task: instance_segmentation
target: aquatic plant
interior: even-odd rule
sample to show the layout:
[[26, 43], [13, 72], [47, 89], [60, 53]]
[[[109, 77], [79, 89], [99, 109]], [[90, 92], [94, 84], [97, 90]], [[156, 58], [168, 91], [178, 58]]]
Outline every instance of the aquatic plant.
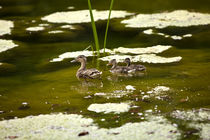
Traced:
[[[88, 0], [88, 6], [89, 8], [91, 21], [93, 33], [95, 42], [96, 50], [98, 56], [100, 55], [99, 48], [100, 48], [98, 38], [97, 30], [95, 24], [94, 17], [92, 11], [91, 3], [90, 0]], [[115, 0], [111, 0], [111, 2], [109, 12], [107, 23], [106, 28], [104, 40], [104, 52], [105, 54], [106, 43], [108, 31], [110, 18], [111, 17], [111, 13], [114, 1]], [[93, 48], [92, 49], [93, 51]]]
[[106, 43], [108, 31], [110, 18], [111, 17], [111, 13], [114, 1], [115, 0], [111, 0], [111, 2], [109, 12], [108, 18], [107, 22], [105, 35], [104, 42], [104, 52], [105, 54]]
[[[93, 15], [92, 10], [91, 4], [90, 0], [88, 0], [88, 4], [90, 15], [92, 27], [94, 38], [95, 42], [96, 50], [98, 57], [100, 55], [99, 48], [100, 48], [98, 38], [96, 27]], [[92, 49], [93, 51], [93, 46]]]

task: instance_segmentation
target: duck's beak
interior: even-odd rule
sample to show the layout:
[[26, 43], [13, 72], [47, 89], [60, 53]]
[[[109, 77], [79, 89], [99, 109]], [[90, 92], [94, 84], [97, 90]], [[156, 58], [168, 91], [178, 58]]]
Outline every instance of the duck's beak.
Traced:
[[107, 66], [110, 66], [111, 64], [112, 63], [108, 63]]
[[77, 62], [75, 59], [69, 62], [73, 63]]

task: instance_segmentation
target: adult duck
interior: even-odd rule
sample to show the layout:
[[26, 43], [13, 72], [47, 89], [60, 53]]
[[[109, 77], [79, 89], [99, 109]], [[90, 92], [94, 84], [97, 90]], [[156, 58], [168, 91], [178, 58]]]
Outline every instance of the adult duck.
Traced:
[[130, 72], [141, 71], [145, 71], [146, 69], [146, 67], [142, 65], [139, 65], [131, 64], [130, 58], [126, 58], [124, 61], [125, 64], [126, 62], [127, 66], [125, 67], [127, 67], [129, 74]]
[[112, 65], [111, 70], [110, 68], [110, 72], [115, 73], [128, 73], [128, 71], [127, 67], [123, 66], [118, 66], [117, 63], [116, 59], [112, 59], [112, 61], [111, 59], [107, 65]]
[[94, 79], [101, 78], [102, 72], [94, 68], [88, 69], [86, 69], [86, 64], [87, 60], [85, 56], [83, 55], [79, 55], [79, 56], [75, 58], [75, 59], [71, 61], [72, 63], [75, 62], [79, 62], [81, 63], [81, 67], [77, 70], [76, 76], [79, 80], [81, 78], [88, 79]]

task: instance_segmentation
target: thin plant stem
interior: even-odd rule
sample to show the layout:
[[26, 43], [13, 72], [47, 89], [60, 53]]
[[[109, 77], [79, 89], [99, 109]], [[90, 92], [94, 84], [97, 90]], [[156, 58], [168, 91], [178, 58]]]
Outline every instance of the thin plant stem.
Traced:
[[88, 5], [91, 19], [92, 28], [95, 42], [96, 50], [98, 56], [100, 56], [99, 47], [100, 49], [98, 38], [96, 27], [93, 15], [92, 11], [91, 4], [90, 0], [88, 0]]
[[107, 22], [105, 35], [104, 42], [104, 54], [105, 52], [106, 44], [108, 31], [110, 18], [111, 17], [111, 13], [114, 1], [115, 0], [111, 0], [111, 2], [109, 12], [108, 18]]

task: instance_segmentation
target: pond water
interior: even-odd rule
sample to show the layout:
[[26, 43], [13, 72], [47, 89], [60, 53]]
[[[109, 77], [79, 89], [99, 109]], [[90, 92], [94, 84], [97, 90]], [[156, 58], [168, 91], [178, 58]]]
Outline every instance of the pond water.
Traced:
[[[87, 66], [90, 68], [94, 67], [103, 72], [102, 81], [94, 81], [89, 83], [78, 81], [75, 75], [80, 63], [70, 63], [74, 54], [71, 53], [58, 61], [52, 62], [56, 58], [65, 53], [70, 52], [83, 51], [90, 45], [94, 43], [91, 26], [89, 19], [87, 2], [83, 0], [64, 0], [60, 1], [52, 0], [0, 0], [0, 53], [0, 120], [8, 120], [16, 117], [21, 118], [32, 115], [56, 113], [79, 114], [92, 119], [102, 128], [112, 128], [119, 127], [130, 122], [142, 122], [147, 121], [146, 117], [151, 114], [165, 117], [172, 123], [176, 124], [181, 134], [180, 139], [197, 139], [198, 137], [210, 139], [209, 135], [207, 136], [201, 132], [192, 133], [191, 129], [199, 129], [188, 124], [187, 118], [181, 119], [172, 115], [176, 111], [188, 111], [204, 109], [210, 114], [210, 68], [210, 1], [206, 0], [195, 1], [189, 0], [173, 0], [169, 1], [163, 0], [154, 1], [150, 0], [135, 0], [131, 1], [121, 0], [114, 3], [113, 19], [111, 20], [108, 35], [107, 48], [112, 52], [109, 54], [115, 58], [119, 55], [124, 58], [124, 55], [137, 59], [136, 64], [142, 64], [146, 66], [147, 71], [139, 75], [129, 75], [125, 76], [114, 75], [109, 72], [110, 67], [105, 66], [109, 61], [102, 61], [104, 56], [108, 60], [102, 53], [100, 58], [93, 56], [87, 57], [88, 62]], [[102, 47], [106, 24], [107, 10], [110, 7], [108, 2], [92, 0], [92, 6], [95, 11], [96, 24], [99, 36], [100, 47]], [[143, 48], [161, 45], [164, 46], [170, 46], [166, 50], [159, 52], [157, 46], [157, 50], [132, 50], [113, 51], [121, 49], [118, 47], [131, 48]], [[121, 103], [123, 111], [119, 110], [106, 103]], [[207, 130], [210, 134], [209, 122], [210, 118], [201, 120], [204, 125], [208, 125]], [[97, 109], [97, 104], [108, 106], [108, 111], [101, 106], [102, 110]], [[166, 58], [176, 57], [173, 61]], [[96, 104], [96, 113], [94, 110], [93, 104]], [[92, 108], [89, 111], [90, 104]]]

